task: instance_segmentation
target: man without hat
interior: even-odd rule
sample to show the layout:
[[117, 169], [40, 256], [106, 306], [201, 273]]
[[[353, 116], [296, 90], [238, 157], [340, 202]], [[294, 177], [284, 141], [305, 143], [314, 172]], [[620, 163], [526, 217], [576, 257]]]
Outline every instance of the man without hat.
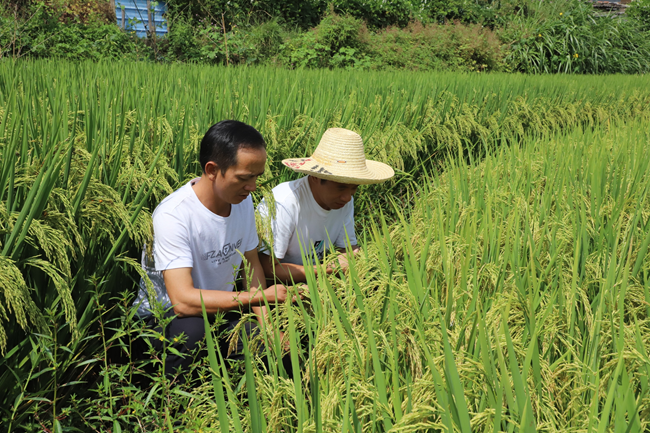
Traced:
[[[201, 177], [193, 179], [162, 201], [153, 213], [153, 257], [143, 253], [143, 266], [152, 280], [158, 301], [165, 307], [171, 307], [165, 316], [174, 317], [163, 331], [159, 326], [160, 339], [151, 339], [159, 351], [166, 345], [173, 347], [180, 355], [171, 352], [167, 355], [165, 369], [168, 374], [179, 368], [185, 370], [193, 362], [189, 354], [205, 336], [202, 314], [202, 301], [208, 315], [250, 308], [262, 322], [264, 298], [270, 303], [283, 302], [287, 297], [287, 289], [281, 285], [267, 287], [257, 250], [258, 243], [253, 204], [250, 194], [256, 189], [256, 180], [263, 173], [267, 156], [265, 141], [255, 128], [238, 121], [226, 120], [213, 125], [207, 132], [201, 142], [200, 161], [203, 171]], [[233, 291], [238, 270], [242, 264], [242, 254], [251, 269], [247, 290], [241, 292]], [[151, 308], [144, 283], [136, 301], [139, 316], [152, 320]], [[240, 314], [226, 315], [226, 329], [233, 329], [239, 320]], [[241, 356], [242, 346], [236, 351]]]
[[[330, 128], [324, 133], [318, 146], [311, 157], [287, 159], [281, 162], [292, 170], [308, 175], [299, 179], [278, 185], [272, 190], [274, 204], [270, 205], [265, 199], [259, 204], [257, 210], [262, 219], [269, 219], [269, 208], [274, 208], [270, 218], [272, 237], [273, 260], [269, 251], [263, 248], [260, 260], [267, 278], [273, 276], [281, 282], [288, 284], [306, 281], [305, 265], [312, 266], [317, 273], [316, 263], [322, 260], [325, 253], [334, 250], [340, 252], [339, 263], [342, 269], [347, 269], [347, 261], [344, 254], [348, 245], [355, 253], [359, 250], [354, 229], [354, 204], [353, 197], [359, 185], [382, 183], [394, 175], [393, 169], [386, 164], [366, 159], [362, 139], [357, 133], [343, 128]], [[303, 253], [308, 261], [303, 263]], [[326, 273], [331, 273], [333, 268], [328, 268]]]

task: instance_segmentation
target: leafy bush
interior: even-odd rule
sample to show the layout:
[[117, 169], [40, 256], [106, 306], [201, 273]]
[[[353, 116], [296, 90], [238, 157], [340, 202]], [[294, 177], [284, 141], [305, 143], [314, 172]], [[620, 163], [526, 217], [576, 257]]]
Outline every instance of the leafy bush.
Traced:
[[370, 52], [374, 59], [374, 68], [383, 69], [388, 68], [418, 70], [443, 70], [486, 71], [505, 70], [504, 56], [501, 49], [499, 40], [493, 32], [478, 25], [447, 24], [442, 26], [436, 24], [425, 26], [418, 23], [408, 25], [407, 29], [389, 28], [370, 38]]
[[321, 22], [318, 26], [311, 31], [301, 34], [287, 41], [281, 48], [282, 52], [279, 57], [280, 63], [290, 67], [307, 67], [311, 68], [328, 67], [365, 68], [370, 65], [370, 58], [366, 55], [368, 32], [363, 21], [348, 15], [344, 16], [330, 12]]
[[246, 34], [247, 39], [253, 47], [252, 56], [249, 56], [248, 63], [258, 63], [271, 58], [279, 53], [284, 38], [285, 32], [276, 19], [274, 19], [258, 25], [251, 27]]
[[[81, 1], [71, 2], [64, 8], [56, 2], [32, 4], [22, 10], [22, 20], [16, 21], [17, 15], [0, 14], [0, 57], [53, 57], [71, 60], [89, 59], [93, 60], [110, 59], [121, 59], [136, 60], [149, 57], [150, 51], [143, 41], [120, 30], [117, 26], [105, 23], [105, 17], [98, 13], [103, 9], [96, 10]], [[88, 9], [73, 9], [87, 5]], [[79, 13], [73, 16], [69, 15], [75, 11]]]
[[115, 21], [115, 17], [108, 0], [9, 0], [4, 2], [0, 7], [0, 14], [9, 11], [14, 12], [21, 18], [25, 18], [31, 16], [37, 10], [43, 10], [61, 22], [66, 23], [80, 23], [85, 24], [96, 23], [107, 23]]
[[613, 19], [609, 17], [597, 17], [589, 1], [574, 0], [570, 2], [550, 2], [546, 7], [539, 10], [534, 16], [516, 19], [500, 32], [501, 38], [509, 47], [508, 61], [515, 70], [528, 73], [643, 73], [650, 70], [650, 38], [648, 33], [642, 31], [634, 20]]
[[194, 25], [188, 20], [183, 19], [176, 22], [168, 34], [165, 49], [168, 60], [177, 61], [188, 61], [200, 63], [223, 64], [258, 64], [266, 62], [278, 53], [283, 41], [284, 31], [275, 19], [258, 25], [240, 27], [235, 25], [224, 34], [223, 29], [220, 25], [202, 22], [198, 25]]
[[626, 13], [629, 17], [636, 21], [642, 31], [650, 32], [650, 0], [637, 0], [632, 2]]
[[338, 13], [352, 16], [356, 18], [364, 21], [372, 28], [380, 28], [392, 25], [405, 26], [411, 21], [423, 19], [422, 8], [422, 2], [414, 0], [339, 0], [331, 3], [333, 10]]
[[177, 20], [169, 27], [169, 31], [166, 37], [166, 49], [167, 59], [173, 61], [198, 61], [201, 56], [201, 48], [203, 41], [200, 40], [199, 35], [202, 29], [193, 25], [189, 20], [183, 18]]
[[79, 60], [88, 59], [92, 60], [113, 59], [118, 60], [122, 59], [135, 60], [148, 57], [150, 50], [136, 38], [123, 32], [113, 25], [62, 25], [57, 33], [53, 35], [41, 34], [34, 38], [32, 52], [36, 57], [53, 57], [71, 60]]
[[411, 23], [404, 29], [393, 27], [373, 33], [367, 30], [362, 20], [356, 18], [329, 13], [314, 30], [287, 40], [279, 57], [280, 62], [290, 67], [327, 68], [339, 67], [357, 69], [459, 70], [472, 71], [505, 70], [504, 56], [498, 39], [492, 31], [479, 25], [464, 25], [459, 23], [443, 25], [432, 24], [427, 26], [420, 23]]
[[223, 18], [227, 26], [249, 24], [251, 20], [268, 19], [269, 16], [277, 18], [281, 23], [305, 29], [316, 26], [329, 7], [338, 15], [348, 15], [364, 21], [371, 29], [385, 28], [391, 26], [405, 27], [412, 21], [443, 23], [456, 20], [466, 23], [479, 23], [491, 26], [501, 22], [515, 10], [521, 9], [529, 0], [524, 2], [512, 0], [337, 0], [315, 0], [301, 1], [293, 0], [284, 2], [251, 0], [206, 0], [199, 2], [188, 0], [169, 0], [169, 14], [173, 17], [183, 15], [197, 22], [205, 18], [220, 23]]
[[194, 23], [205, 21], [222, 24], [222, 20], [229, 30], [235, 25], [246, 25], [263, 20], [267, 20], [271, 17], [276, 18], [281, 22], [296, 25], [302, 28], [308, 28], [317, 24], [322, 13], [325, 8], [325, 2], [319, 0], [311, 1], [289, 0], [285, 1], [235, 0], [203, 0], [199, 2], [192, 0], [167, 0], [168, 13], [172, 20], [182, 16]]

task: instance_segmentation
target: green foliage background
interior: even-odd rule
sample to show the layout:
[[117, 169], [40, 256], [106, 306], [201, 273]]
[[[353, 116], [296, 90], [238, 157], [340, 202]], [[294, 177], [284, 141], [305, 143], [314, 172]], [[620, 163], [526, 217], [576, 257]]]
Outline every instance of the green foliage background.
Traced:
[[73, 60], [128, 59], [145, 61], [237, 65], [271, 65], [288, 68], [338, 68], [372, 70], [408, 69], [415, 70], [494, 71], [536, 73], [646, 73], [650, 67], [650, 29], [647, 0], [638, 0], [632, 3], [625, 17], [615, 19], [595, 13], [589, 0], [548, 1], [478, 0], [423, 1], [407, 0], [334, 1], [327, 3], [319, 0], [279, 2], [275, 1], [213, 0], [200, 1], [174, 0], [168, 2], [169, 35], [155, 40], [142, 40], [120, 31], [115, 24], [107, 24], [107, 16], [101, 7], [96, 11], [81, 0], [53, 0], [49, 2], [31, 1], [0, 6], [0, 57], [63, 58]]

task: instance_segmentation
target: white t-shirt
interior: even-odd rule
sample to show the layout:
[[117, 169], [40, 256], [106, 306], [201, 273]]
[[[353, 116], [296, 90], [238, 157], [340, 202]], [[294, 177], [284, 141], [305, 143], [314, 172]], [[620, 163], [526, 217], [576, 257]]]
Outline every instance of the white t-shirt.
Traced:
[[[201, 203], [191, 185], [200, 179], [196, 178], [177, 190], [166, 198], [158, 205], [153, 214], [154, 237], [153, 246], [153, 261], [143, 252], [142, 265], [152, 281], [159, 301], [166, 307], [171, 305], [164, 283], [161, 271], [179, 268], [192, 268], [191, 274], [195, 288], [213, 290], [232, 291], [243, 253], [256, 248], [258, 244], [253, 203], [250, 196], [239, 204], [232, 205], [230, 215], [226, 217], [222, 217], [212, 212]], [[146, 289], [143, 280], [135, 304], [141, 303], [138, 309], [138, 315], [146, 316], [151, 314]]]
[[[275, 202], [275, 218], [271, 218], [271, 227], [273, 234], [273, 248], [275, 256], [283, 263], [303, 264], [301, 256], [301, 243], [305, 253], [309, 255], [313, 265], [318, 260], [322, 260], [324, 251], [332, 247], [345, 248], [347, 244], [346, 233], [351, 245], [355, 245], [357, 241], [354, 230], [354, 210], [353, 199], [340, 209], [325, 210], [315, 201], [307, 176], [296, 180], [283, 183], [277, 186], [272, 190]], [[268, 209], [266, 201], [262, 200], [256, 209], [262, 219], [268, 218]], [[314, 249], [317, 257], [312, 257]], [[269, 251], [262, 249], [267, 255]]]

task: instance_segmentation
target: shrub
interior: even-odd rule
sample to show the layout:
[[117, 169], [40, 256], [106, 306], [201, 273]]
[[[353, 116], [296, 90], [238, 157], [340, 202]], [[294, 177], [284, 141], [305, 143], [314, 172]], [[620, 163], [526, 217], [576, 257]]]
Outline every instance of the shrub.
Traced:
[[643, 73], [650, 70], [650, 41], [647, 33], [642, 31], [635, 20], [626, 20], [595, 16], [591, 3], [579, 0], [568, 2], [550, 3], [544, 8], [539, 9], [535, 15], [516, 19], [500, 32], [501, 38], [508, 46], [507, 60], [515, 70], [527, 73]]
[[291, 67], [307, 67], [312, 68], [325, 67], [332, 68], [336, 67], [362, 69], [456, 70], [475, 71], [505, 70], [504, 58], [498, 38], [490, 29], [477, 25], [465, 25], [458, 23], [442, 25], [432, 24], [411, 23], [404, 29], [395, 26], [373, 33], [369, 31], [360, 19], [349, 16], [343, 16], [330, 12], [313, 31], [302, 34], [286, 41], [279, 59], [281, 63]]
[[54, 13], [58, 14], [61, 22], [68, 23], [95, 24], [103, 24], [116, 22], [116, 18], [108, 0], [51, 0], [49, 4]]
[[642, 31], [650, 32], [650, 0], [637, 0], [632, 2], [629, 8], [626, 13], [632, 19], [637, 23]]
[[167, 39], [166, 51], [168, 60], [187, 61], [202, 63], [225, 64], [257, 64], [265, 62], [278, 53], [283, 41], [284, 30], [275, 19], [258, 25], [244, 26], [233, 25], [225, 34], [221, 25], [204, 21], [197, 25], [186, 19], [179, 19], [170, 29]]
[[137, 60], [148, 57], [149, 49], [138, 39], [123, 32], [113, 25], [69, 25], [60, 27], [59, 31], [48, 40], [39, 35], [33, 48], [33, 55], [40, 57], [54, 57], [72, 60], [79, 60], [88, 59], [97, 61], [104, 59], [120, 59]]
[[326, 2], [319, 0], [308, 1], [294, 0], [280, 1], [240, 0], [203, 0], [199, 2], [192, 0], [167, 0], [169, 16], [175, 19], [181, 16], [191, 20], [195, 24], [204, 20], [221, 23], [222, 18], [228, 30], [234, 25], [241, 26], [269, 19], [269, 17], [277, 18], [280, 22], [295, 25], [305, 29], [316, 25], [325, 7]]
[[68, 13], [43, 4], [32, 9], [23, 21], [17, 23], [11, 15], [0, 16], [0, 57], [20, 57], [28, 55], [32, 57], [54, 57], [72, 60], [128, 59], [135, 60], [149, 57], [150, 51], [143, 41], [123, 32], [115, 25], [102, 23], [101, 20], [92, 21], [80, 18], [75, 22], [66, 23]]
[[194, 26], [189, 19], [181, 18], [175, 21], [169, 27], [169, 31], [166, 38], [166, 51], [167, 59], [173, 61], [198, 61], [201, 56], [201, 48], [203, 41], [200, 40], [199, 36], [201, 29]]
[[471, 71], [503, 70], [505, 66], [499, 40], [493, 32], [478, 25], [464, 25], [459, 23], [442, 25], [433, 24], [426, 26], [419, 23], [412, 23], [406, 29], [390, 28], [380, 32], [372, 37], [369, 50], [374, 60], [374, 67], [378, 69], [390, 68], [416, 70], [441, 70], [445, 69]]
[[290, 67], [307, 67], [311, 68], [324, 67], [367, 68], [370, 64], [370, 59], [366, 54], [368, 33], [365, 23], [361, 20], [348, 15], [342, 16], [330, 11], [317, 27], [310, 31], [299, 35], [289, 40], [282, 45], [279, 59], [280, 63]]
[[422, 3], [414, 0], [339, 0], [331, 3], [333, 10], [338, 13], [352, 16], [356, 18], [364, 21], [372, 28], [382, 28], [387, 26], [396, 25], [402, 27], [407, 25], [411, 20], [423, 18], [422, 11]]
[[252, 55], [247, 59], [249, 63], [259, 63], [272, 57], [278, 54], [283, 41], [285, 32], [276, 19], [273, 19], [259, 25], [251, 27], [245, 35], [253, 48]]
[[59, 21], [65, 23], [99, 24], [115, 22], [115, 16], [108, 0], [9, 0], [0, 5], [0, 14], [8, 10], [16, 12], [19, 17], [26, 18], [34, 14], [35, 10], [42, 10], [54, 17]]

